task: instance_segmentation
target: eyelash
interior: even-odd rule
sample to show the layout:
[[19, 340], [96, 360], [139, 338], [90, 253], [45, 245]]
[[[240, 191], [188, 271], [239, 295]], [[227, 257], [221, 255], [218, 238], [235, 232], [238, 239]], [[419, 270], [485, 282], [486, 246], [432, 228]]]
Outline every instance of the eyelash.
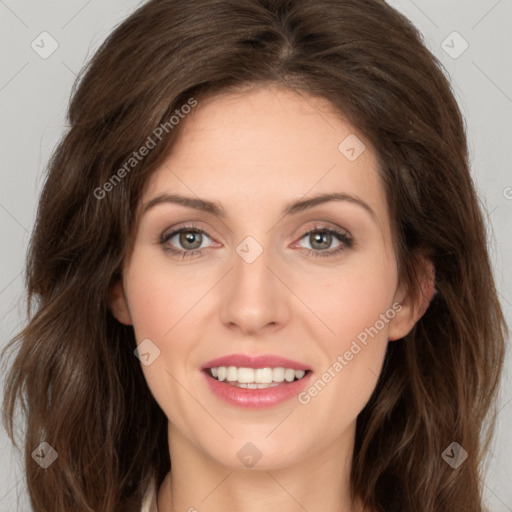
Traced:
[[[329, 257], [337, 255], [348, 248], [352, 248], [354, 244], [354, 240], [347, 233], [331, 228], [314, 225], [316, 226], [302, 235], [299, 240], [313, 233], [324, 233], [334, 235], [342, 244], [334, 250], [328, 251], [322, 251], [311, 249], [306, 249], [306, 255], [316, 257]], [[158, 243], [163, 246], [171, 239], [178, 234], [188, 231], [204, 234], [210, 238], [206, 232], [193, 224], [181, 227], [177, 230], [167, 233], [163, 233], [160, 238]], [[164, 250], [182, 259], [193, 257], [203, 252], [204, 249], [197, 249], [189, 251], [179, 250], [175, 249], [168, 245]]]

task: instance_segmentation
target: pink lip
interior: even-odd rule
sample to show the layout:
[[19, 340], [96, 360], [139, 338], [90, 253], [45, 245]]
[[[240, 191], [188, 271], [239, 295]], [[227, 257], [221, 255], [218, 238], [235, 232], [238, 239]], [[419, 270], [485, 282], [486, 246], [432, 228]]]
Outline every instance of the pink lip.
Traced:
[[309, 371], [302, 379], [291, 382], [286, 382], [281, 383], [277, 386], [263, 389], [258, 389], [240, 388], [214, 379], [205, 369], [202, 372], [211, 391], [219, 398], [230, 405], [238, 407], [247, 408], [259, 409], [271, 407], [279, 404], [297, 396], [310, 382], [313, 374]]
[[267, 355], [253, 356], [242, 354], [232, 354], [232, 355], [220, 357], [206, 363], [200, 368], [203, 370], [209, 368], [223, 366], [231, 366], [251, 368], [280, 367], [289, 368], [297, 370], [307, 370], [311, 368], [299, 362], [289, 359], [272, 355]]
[[[201, 368], [203, 374], [211, 391], [219, 398], [228, 404], [238, 407], [259, 409], [274, 406], [295, 397], [308, 385], [312, 377], [312, 372], [308, 366], [294, 360], [272, 355], [253, 356], [241, 354], [233, 354], [228, 356], [220, 357], [205, 363]], [[284, 381], [277, 386], [261, 389], [240, 388], [227, 383], [218, 381], [211, 376], [207, 369], [220, 366], [231, 366], [251, 368], [281, 367], [304, 371], [309, 370], [302, 379], [291, 382]]]

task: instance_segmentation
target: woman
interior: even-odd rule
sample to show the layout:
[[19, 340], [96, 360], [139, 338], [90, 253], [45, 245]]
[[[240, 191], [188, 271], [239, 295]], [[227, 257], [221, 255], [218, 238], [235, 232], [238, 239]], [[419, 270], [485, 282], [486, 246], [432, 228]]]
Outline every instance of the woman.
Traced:
[[27, 418], [25, 447], [28, 487], [34, 511], [222, 510], [482, 512], [481, 461], [492, 431], [493, 407], [503, 361], [505, 325], [493, 281], [482, 218], [469, 170], [463, 120], [446, 78], [411, 23], [380, 0], [210, 1], [153, 0], [142, 6], [113, 32], [91, 61], [74, 94], [69, 109], [70, 128], [52, 158], [40, 202], [27, 265], [30, 323], [9, 345], [18, 349], [5, 385], [6, 425], [12, 438], [12, 414], [22, 391]]

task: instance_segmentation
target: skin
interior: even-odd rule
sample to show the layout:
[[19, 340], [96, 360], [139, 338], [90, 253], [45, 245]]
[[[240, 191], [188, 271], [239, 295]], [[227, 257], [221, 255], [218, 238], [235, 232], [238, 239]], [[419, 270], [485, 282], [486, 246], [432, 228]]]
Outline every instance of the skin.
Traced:
[[[224, 219], [177, 204], [165, 203], [153, 206], [141, 216], [133, 253], [124, 268], [123, 280], [112, 288], [110, 308], [118, 321], [133, 326], [138, 344], [148, 337], [161, 352], [151, 365], [142, 367], [149, 388], [169, 420], [168, 431], [172, 468], [158, 491], [158, 511], [243, 511], [277, 510], [281, 512], [362, 511], [359, 501], [350, 502], [349, 479], [357, 416], [375, 389], [388, 342], [406, 336], [423, 312], [426, 304], [406, 298], [398, 281], [397, 266], [385, 194], [372, 147], [356, 129], [340, 118], [328, 101], [303, 95], [280, 87], [254, 87], [242, 93], [220, 95], [200, 104], [184, 121], [184, 132], [161, 167], [151, 177], [142, 199], [142, 208], [161, 193], [176, 193], [217, 202], [227, 211]], [[275, 354], [308, 364], [317, 379], [350, 347], [353, 340], [399, 302], [401, 309], [307, 405], [294, 398], [271, 408], [259, 410], [237, 408], [220, 401], [207, 387], [199, 367], [213, 358], [234, 353]], [[166, 251], [158, 242], [162, 234], [192, 222], [207, 234], [194, 238], [204, 253], [182, 260]], [[283, 217], [280, 211], [291, 201], [337, 191], [359, 198], [372, 208], [374, 216], [353, 201], [333, 201]], [[317, 227], [337, 228], [353, 237], [354, 245], [326, 258], [306, 254], [308, 250], [332, 252], [343, 243], [333, 236], [326, 249], [305, 232]], [[367, 148], [355, 161], [350, 161], [337, 148], [349, 134], [356, 134]], [[264, 250], [256, 260], [248, 264], [235, 249], [250, 234]], [[236, 453], [250, 441], [261, 453], [261, 458], [251, 470], [242, 464]], [[176, 234], [166, 245], [188, 252], [197, 246]]]

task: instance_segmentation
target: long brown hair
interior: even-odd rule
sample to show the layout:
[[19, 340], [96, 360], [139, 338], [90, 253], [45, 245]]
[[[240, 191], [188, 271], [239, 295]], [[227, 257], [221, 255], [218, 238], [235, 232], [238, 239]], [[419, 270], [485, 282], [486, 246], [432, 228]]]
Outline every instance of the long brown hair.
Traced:
[[[170, 469], [166, 417], [150, 393], [136, 356], [133, 329], [117, 322], [108, 310], [108, 287], [117, 280], [133, 243], [137, 207], [149, 175], [162, 162], [184, 124], [168, 121], [187, 103], [243, 87], [276, 83], [300, 93], [326, 98], [375, 147], [391, 213], [401, 280], [413, 292], [418, 285], [418, 253], [427, 253], [435, 265], [437, 294], [426, 312], [406, 338], [390, 343], [377, 388], [358, 418], [351, 487], [367, 506], [385, 512], [482, 512], [481, 463], [492, 432], [495, 398], [503, 362], [506, 327], [495, 288], [486, 245], [486, 230], [469, 169], [464, 122], [441, 64], [423, 45], [421, 35], [406, 18], [381, 0], [149, 0], [111, 33], [80, 75], [69, 106], [69, 127], [50, 161], [27, 258], [26, 277], [30, 323], [6, 347], [16, 352], [5, 382], [5, 426], [13, 442], [13, 417], [18, 400], [26, 417], [24, 452], [28, 488], [34, 512], [128, 510], [139, 507], [142, 494], [154, 476], [159, 484]], [[31, 453], [44, 440], [58, 452], [58, 460], [44, 470], [32, 460]], [[470, 455], [456, 470], [443, 460], [442, 453], [454, 441]], [[144, 157], [125, 165], [150, 138], [155, 145]]]

